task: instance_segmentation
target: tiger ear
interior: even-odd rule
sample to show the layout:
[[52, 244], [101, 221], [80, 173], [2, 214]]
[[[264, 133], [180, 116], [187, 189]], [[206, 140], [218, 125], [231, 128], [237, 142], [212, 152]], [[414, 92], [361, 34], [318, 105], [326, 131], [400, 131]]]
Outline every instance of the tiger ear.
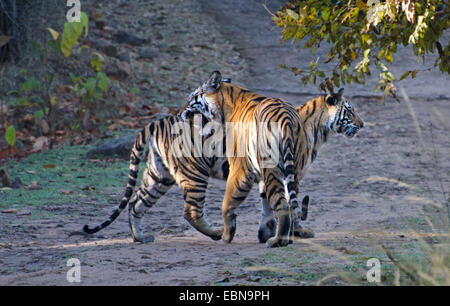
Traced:
[[217, 91], [220, 87], [220, 82], [221, 84], [222, 78], [221, 73], [218, 71], [213, 71], [210, 76], [210, 77], [206, 83], [205, 84], [205, 91], [211, 93]]
[[330, 105], [335, 105], [339, 102], [338, 101], [335, 96], [336, 95], [328, 95], [326, 98], [326, 103]]
[[326, 102], [330, 105], [337, 105], [339, 101], [341, 101], [343, 96], [344, 88], [340, 88], [342, 89], [339, 89], [338, 93], [329, 95], [326, 99]]
[[337, 94], [335, 95], [339, 102], [341, 100], [343, 96], [344, 88], [340, 88]]

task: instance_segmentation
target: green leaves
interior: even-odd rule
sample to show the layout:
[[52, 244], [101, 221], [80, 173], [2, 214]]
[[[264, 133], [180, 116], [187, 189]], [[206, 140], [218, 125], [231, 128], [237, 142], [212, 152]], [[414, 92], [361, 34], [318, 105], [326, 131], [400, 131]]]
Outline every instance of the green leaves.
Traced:
[[71, 54], [73, 48], [84, 31], [85, 33], [85, 38], [88, 34], [89, 27], [88, 22], [88, 18], [85, 12], [81, 12], [80, 18], [80, 22], [66, 22], [64, 25], [64, 31], [61, 38], [61, 50], [66, 58]]
[[103, 61], [104, 63], [104, 59], [103, 57], [100, 53], [96, 52], [94, 52], [91, 61], [91, 65], [93, 69], [97, 72], [99, 72], [101, 69]]
[[96, 78], [91, 77], [87, 79], [84, 85], [85, 88], [89, 97], [93, 97], [95, 88], [96, 88], [97, 82]]
[[39, 121], [40, 120], [44, 117], [44, 112], [43, 110], [39, 110], [34, 113], [34, 118]]
[[72, 48], [77, 44], [78, 40], [83, 33], [84, 30], [85, 34], [85, 38], [88, 34], [89, 28], [89, 20], [87, 15], [85, 12], [81, 12], [80, 18], [80, 22], [66, 22], [64, 25], [64, 30], [61, 36], [58, 32], [53, 29], [48, 27], [46, 28], [52, 36], [53, 41], [48, 44], [57, 51], [60, 50], [67, 58], [72, 52]]
[[41, 84], [35, 77], [31, 77], [25, 81], [22, 86], [21, 89], [22, 92], [26, 92], [30, 93], [33, 92], [36, 88], [36, 90], [41, 91]]
[[[336, 86], [354, 82], [364, 84], [366, 76], [371, 74], [370, 68], [373, 63], [379, 70], [379, 75], [384, 84], [376, 87], [395, 96], [395, 87], [393, 82], [403, 80], [408, 76], [415, 77], [417, 71], [405, 72], [399, 80], [388, 70], [388, 65], [393, 64], [396, 59], [395, 55], [398, 45], [411, 45], [416, 55], [421, 57], [427, 53], [437, 51], [439, 56], [434, 66], [444, 72], [450, 73], [450, 45], [447, 40], [441, 39], [447, 44], [443, 47], [438, 40], [450, 26], [448, 19], [448, 11], [444, 0], [390, 1], [364, 1], [360, 0], [344, 2], [338, 2], [327, 0], [291, 0], [273, 17], [273, 21], [282, 29], [282, 41], [293, 40], [297, 42], [305, 39], [304, 47], [314, 54], [318, 48], [327, 48], [327, 59], [309, 67], [309, 71], [303, 71], [295, 67], [288, 68], [296, 75], [302, 74], [302, 82], [315, 83], [320, 78], [320, 89], [327, 88], [332, 84]], [[321, 65], [336, 63], [333, 69], [326, 71]]]
[[80, 76], [76, 77], [73, 73], [69, 73], [70, 77], [74, 84], [73, 90], [81, 99], [82, 102], [84, 100], [91, 101], [95, 99], [98, 99], [101, 91], [107, 91], [109, 87], [109, 79], [106, 74], [102, 72], [98, 72], [95, 77], [90, 77], [86, 79]]
[[109, 80], [105, 73], [100, 72], [98, 73], [97, 74], [98, 86], [101, 90], [106, 91], [108, 90], [109, 84]]
[[14, 127], [12, 125], [8, 127], [6, 131], [5, 138], [10, 147], [14, 147], [14, 145], [16, 141], [16, 131]]

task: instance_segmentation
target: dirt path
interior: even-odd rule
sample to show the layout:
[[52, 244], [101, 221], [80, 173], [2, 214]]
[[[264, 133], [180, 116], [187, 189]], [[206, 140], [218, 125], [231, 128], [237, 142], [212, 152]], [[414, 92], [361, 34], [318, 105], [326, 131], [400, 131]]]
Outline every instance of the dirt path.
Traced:
[[[389, 102], [383, 105], [376, 101], [358, 99], [353, 101], [365, 123], [365, 128], [352, 140], [336, 136], [325, 145], [301, 184], [302, 193], [309, 194], [312, 200], [309, 219], [304, 224], [316, 232], [316, 238], [309, 240], [298, 240], [287, 248], [269, 249], [258, 243], [256, 238], [260, 209], [257, 187], [238, 210], [238, 228], [234, 241], [229, 245], [206, 238], [191, 228], [182, 217], [183, 199], [180, 190], [176, 186], [163, 198], [146, 217], [146, 229], [157, 234], [156, 242], [151, 244], [136, 244], [131, 241], [125, 214], [108, 228], [91, 238], [67, 235], [87, 223], [102, 222], [112, 208], [80, 202], [56, 207], [42, 207], [53, 213], [52, 219], [26, 219], [24, 215], [0, 214], [0, 222], [3, 226], [0, 238], [0, 285], [70, 285], [66, 279], [68, 258], [78, 258], [81, 263], [81, 280], [83, 285], [152, 285], [283, 284], [310, 285], [327, 275], [342, 271], [352, 273], [364, 284], [366, 258], [378, 257], [384, 265], [384, 280], [390, 284], [392, 268], [380, 251], [379, 245], [383, 243], [399, 251], [413, 247], [418, 242], [413, 227], [426, 234], [431, 232], [417, 208], [436, 213], [436, 207], [425, 204], [434, 201], [442, 203], [441, 186], [449, 186], [449, 163], [448, 118], [450, 114], [447, 99], [436, 99], [432, 102], [419, 99], [411, 101], [420, 125], [425, 148], [421, 146], [414, 123], [406, 105]], [[216, 18], [232, 42], [245, 39], [248, 43], [238, 45], [238, 49], [251, 65], [248, 74], [256, 77], [237, 79], [238, 83], [286, 98], [296, 105], [305, 101], [304, 91], [309, 96], [315, 89], [290, 90], [294, 83], [291, 76], [277, 70], [279, 54], [277, 49], [278, 35], [258, 31], [259, 27], [270, 29], [270, 19], [255, 18], [262, 15], [241, 18], [260, 1], [230, 1], [216, 1], [213, 7], [223, 15]], [[207, 215], [209, 220], [220, 224], [220, 206], [224, 191], [225, 182], [212, 180], [207, 196]], [[207, 0], [201, 0], [207, 13], [213, 14]], [[343, 284], [339, 278], [331, 278], [325, 284]], [[124, 192], [120, 189], [112, 193], [118, 201]], [[246, 33], [255, 35], [251, 41]], [[263, 52], [258, 46], [268, 47]], [[235, 32], [240, 25], [243, 30]]]

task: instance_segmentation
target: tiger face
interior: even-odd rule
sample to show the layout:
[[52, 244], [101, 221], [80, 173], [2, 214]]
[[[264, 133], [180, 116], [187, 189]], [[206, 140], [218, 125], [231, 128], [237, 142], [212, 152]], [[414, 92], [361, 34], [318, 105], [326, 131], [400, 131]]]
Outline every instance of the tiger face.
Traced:
[[337, 94], [328, 95], [326, 98], [328, 109], [330, 115], [328, 125], [330, 129], [337, 133], [342, 134], [350, 138], [354, 136], [364, 125], [364, 123], [359, 116], [356, 111], [352, 104], [342, 95], [344, 90], [342, 87]]
[[[192, 117], [197, 113], [202, 114], [205, 118], [210, 119], [217, 118], [220, 113], [217, 107], [217, 103], [215, 97], [220, 86], [222, 81], [220, 73], [214, 71], [209, 80], [202, 85], [189, 95], [188, 100], [188, 107], [184, 111], [181, 116], [184, 121]], [[223, 82], [230, 83], [229, 79], [224, 79]]]

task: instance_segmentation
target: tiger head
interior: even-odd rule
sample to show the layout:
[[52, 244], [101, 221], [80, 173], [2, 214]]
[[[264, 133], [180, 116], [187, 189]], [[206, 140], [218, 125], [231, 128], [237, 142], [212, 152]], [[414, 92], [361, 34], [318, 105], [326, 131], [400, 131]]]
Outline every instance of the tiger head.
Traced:
[[[218, 118], [221, 113], [218, 109], [218, 105], [216, 97], [217, 93], [220, 88], [222, 80], [221, 72], [214, 71], [208, 80], [193, 92], [188, 97], [187, 105], [181, 115], [182, 120], [187, 120], [192, 117], [196, 114], [202, 114], [205, 118], [209, 119]], [[229, 83], [231, 79], [224, 79], [223, 82]]]
[[342, 88], [335, 94], [330, 94], [325, 97], [325, 99], [328, 110], [329, 117], [327, 125], [333, 131], [337, 133], [343, 134], [348, 137], [352, 137], [364, 126], [364, 122], [361, 119], [352, 105], [343, 95], [344, 88]]

